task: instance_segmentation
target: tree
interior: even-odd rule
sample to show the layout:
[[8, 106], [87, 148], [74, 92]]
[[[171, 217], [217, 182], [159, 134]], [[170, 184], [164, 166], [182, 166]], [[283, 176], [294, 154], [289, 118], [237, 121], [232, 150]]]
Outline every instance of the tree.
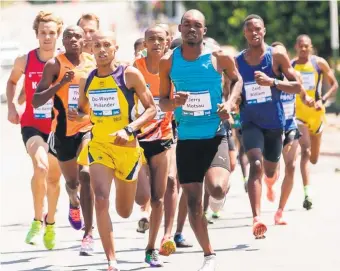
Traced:
[[299, 34], [306, 34], [310, 36], [313, 42], [314, 47], [319, 55], [327, 58], [331, 55], [330, 42], [329, 1], [262, 1], [231, 1], [227, 2], [219, 1], [210, 1], [206, 2], [196, 1], [184, 1], [184, 4], [187, 9], [197, 9], [203, 12], [206, 17], [206, 21], [208, 29], [207, 36], [212, 37], [222, 44], [232, 45], [241, 50], [246, 46], [242, 31], [243, 21], [248, 14], [258, 14], [263, 18], [266, 28], [266, 42], [269, 44], [274, 41], [280, 41], [284, 43], [289, 50], [293, 50], [296, 38]]

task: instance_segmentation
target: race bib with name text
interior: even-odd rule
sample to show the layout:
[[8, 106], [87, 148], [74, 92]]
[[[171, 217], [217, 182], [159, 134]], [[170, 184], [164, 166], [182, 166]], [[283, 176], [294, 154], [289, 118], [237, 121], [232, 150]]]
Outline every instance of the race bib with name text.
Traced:
[[77, 85], [71, 85], [69, 86], [68, 99], [68, 108], [78, 108], [79, 92], [79, 86]]
[[211, 115], [211, 111], [212, 109], [210, 93], [207, 89], [206, 91], [195, 92], [190, 94], [186, 102], [182, 107], [182, 114], [184, 115], [197, 116], [204, 116]]
[[51, 118], [52, 114], [53, 103], [53, 99], [50, 99], [43, 105], [37, 108], [33, 108], [34, 118], [39, 119], [46, 119]]
[[119, 100], [118, 96], [117, 89], [103, 89], [99, 90], [90, 90], [89, 93], [89, 98], [91, 107], [94, 115], [97, 116], [114, 116], [119, 115], [121, 111], [120, 109]]
[[271, 88], [268, 86], [261, 86], [259, 85], [255, 82], [247, 82], [249, 83], [244, 83], [245, 92], [246, 96], [246, 100], [248, 104], [256, 104], [265, 103], [271, 101], [272, 101], [272, 95]]
[[309, 90], [314, 90], [315, 88], [315, 77], [314, 72], [300, 72], [301, 76], [302, 76], [303, 86], [306, 91]]

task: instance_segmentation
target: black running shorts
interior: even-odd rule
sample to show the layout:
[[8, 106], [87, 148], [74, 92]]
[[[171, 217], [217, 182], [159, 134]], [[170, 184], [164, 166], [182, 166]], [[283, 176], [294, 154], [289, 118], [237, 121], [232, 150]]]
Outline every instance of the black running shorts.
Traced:
[[242, 125], [242, 133], [243, 145], [246, 153], [250, 150], [258, 148], [262, 151], [264, 159], [271, 162], [277, 162], [280, 160], [283, 144], [282, 138], [283, 134], [283, 129], [264, 129], [252, 123], [247, 123]]
[[207, 170], [212, 167], [219, 167], [224, 168], [230, 171], [230, 164], [228, 142], [228, 136], [217, 136], [211, 139], [189, 140], [178, 140], [177, 145], [176, 152], [177, 172], [178, 170], [179, 182], [182, 184], [198, 182], [196, 183], [202, 183]]

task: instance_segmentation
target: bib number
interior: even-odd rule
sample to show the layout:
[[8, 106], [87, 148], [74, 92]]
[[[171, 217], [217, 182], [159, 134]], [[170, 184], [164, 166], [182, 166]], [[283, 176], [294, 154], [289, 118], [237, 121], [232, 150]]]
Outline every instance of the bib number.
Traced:
[[315, 79], [314, 72], [301, 72], [302, 79], [303, 83], [303, 86], [306, 91], [309, 90], [314, 90], [315, 88]]
[[52, 115], [53, 101], [54, 100], [50, 99], [43, 105], [37, 108], [35, 108], [33, 109], [34, 117], [37, 119], [47, 119], [51, 118]]
[[261, 86], [259, 85], [255, 82], [252, 82], [248, 83], [244, 83], [246, 98], [248, 104], [258, 104], [265, 103], [271, 101], [272, 101], [272, 97], [271, 88], [268, 86]]
[[68, 108], [78, 108], [79, 92], [79, 86], [77, 85], [71, 85], [69, 86], [68, 97]]
[[121, 113], [118, 96], [117, 89], [104, 89], [100, 90], [95, 90], [89, 91], [90, 104], [92, 109], [93, 114], [96, 116], [115, 116], [120, 114]]
[[182, 106], [182, 114], [188, 116], [204, 116], [211, 115], [212, 106], [211, 105], [211, 99], [209, 91], [199, 91], [201, 92], [190, 93], [186, 103]]

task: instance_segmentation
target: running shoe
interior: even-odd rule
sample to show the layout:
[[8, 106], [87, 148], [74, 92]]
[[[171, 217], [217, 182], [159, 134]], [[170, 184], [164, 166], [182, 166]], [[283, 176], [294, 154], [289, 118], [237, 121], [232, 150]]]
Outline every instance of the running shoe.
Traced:
[[159, 255], [158, 251], [154, 249], [151, 249], [146, 251], [145, 262], [149, 264], [151, 268], [152, 267], [162, 267], [163, 265], [163, 263], [160, 258]]
[[46, 249], [51, 250], [55, 247], [56, 241], [55, 242], [56, 237], [55, 228], [55, 224], [46, 224], [45, 228], [45, 232], [43, 238], [43, 242]]
[[42, 226], [42, 222], [40, 221], [35, 221], [35, 220], [31, 223], [31, 227], [28, 233], [27, 234], [25, 241], [27, 244], [36, 245], [37, 245], [38, 241], [37, 241], [41, 231]]
[[138, 221], [138, 223], [137, 232], [141, 233], [145, 233], [149, 228], [149, 222], [148, 218], [144, 217], [142, 218]]
[[185, 248], [192, 247], [193, 245], [187, 242], [182, 233], [177, 233], [176, 235], [175, 233], [174, 239], [176, 246], [177, 247], [181, 248]]
[[305, 196], [305, 198], [303, 204], [303, 209], [304, 207], [307, 211], [308, 210], [312, 209], [312, 200], [310, 196]]
[[204, 261], [203, 266], [198, 270], [201, 271], [215, 271], [216, 263], [216, 255], [209, 255], [204, 257]]
[[94, 241], [92, 236], [90, 235], [86, 235], [83, 239], [81, 244], [80, 255], [81, 256], [91, 256], [93, 254], [94, 248]]
[[168, 256], [172, 254], [176, 251], [176, 246], [175, 242], [171, 239], [169, 238], [167, 239], [163, 238], [161, 242], [161, 247], [159, 253], [160, 255], [164, 256]]
[[80, 205], [79, 207], [75, 207], [70, 204], [69, 207], [69, 214], [68, 218], [71, 225], [75, 230], [79, 230], [81, 229], [83, 225], [81, 217]]

